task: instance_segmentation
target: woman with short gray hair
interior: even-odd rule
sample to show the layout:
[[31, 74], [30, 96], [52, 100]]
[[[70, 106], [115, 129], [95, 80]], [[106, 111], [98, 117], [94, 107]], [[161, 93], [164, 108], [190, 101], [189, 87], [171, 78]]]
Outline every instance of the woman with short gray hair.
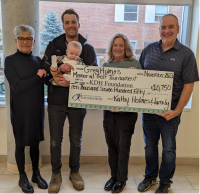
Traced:
[[24, 32], [29, 32], [32, 38], [34, 39], [35, 33], [34, 29], [30, 26], [26, 25], [18, 25], [20, 26], [15, 26], [14, 30], [13, 31], [14, 34], [16, 39], [18, 38], [18, 35], [23, 33]]
[[32, 163], [33, 174], [32, 175], [32, 182], [37, 183], [38, 187], [42, 189], [47, 189], [48, 186], [45, 180], [41, 177], [40, 172], [38, 168], [39, 162], [39, 142], [44, 140], [44, 77], [46, 76], [46, 72], [41, 66], [41, 58], [32, 55], [32, 50], [35, 42], [34, 37], [35, 33], [34, 29], [30, 26], [26, 25], [15, 26], [14, 32], [15, 36], [15, 40], [17, 47], [17, 51], [16, 53], [5, 58], [5, 67], [4, 71], [10, 87], [10, 106], [11, 120], [16, 147], [15, 154], [16, 161], [20, 176], [19, 185], [24, 193], [33, 193], [34, 190], [27, 177], [25, 171], [25, 156], [24, 152], [25, 146], [30, 146], [30, 156]]

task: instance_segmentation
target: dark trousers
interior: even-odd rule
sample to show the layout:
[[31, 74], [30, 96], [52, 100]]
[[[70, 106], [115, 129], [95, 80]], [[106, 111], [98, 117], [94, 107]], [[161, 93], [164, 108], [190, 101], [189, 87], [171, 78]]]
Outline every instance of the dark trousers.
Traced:
[[108, 146], [108, 159], [111, 171], [111, 176], [117, 178], [117, 180], [121, 182], [125, 182], [128, 178], [128, 166], [130, 149], [131, 143], [132, 135], [134, 132], [135, 125], [137, 118], [137, 113], [129, 112], [120, 112], [116, 113], [108, 111], [104, 111], [104, 116], [103, 123], [105, 134], [106, 142]]
[[72, 173], [76, 173], [79, 171], [80, 163], [81, 144], [82, 142], [82, 133], [84, 120], [86, 113], [86, 109], [62, 107], [59, 106], [49, 105], [48, 108], [49, 123], [50, 133], [50, 144], [51, 160], [52, 170], [53, 174], [57, 174], [60, 173], [62, 165], [61, 158], [61, 147], [63, 136], [63, 130], [66, 117], [68, 117], [69, 127], [70, 152], [69, 159], [69, 166], [71, 170]]
[[[175, 171], [176, 149], [176, 136], [180, 119], [181, 114], [174, 118], [168, 121], [164, 118], [155, 114], [148, 114], [144, 113], [142, 118], [143, 122], [144, 140], [146, 145], [145, 146], [145, 151], [146, 165], [145, 174], [148, 176], [157, 177], [158, 175], [158, 170], [159, 172], [159, 176], [160, 180], [168, 182], [170, 182], [170, 180], [173, 176]], [[160, 138], [161, 135], [162, 141], [162, 160], [161, 165], [159, 171], [158, 152], [158, 142]]]
[[[19, 173], [21, 174], [25, 173], [25, 154], [24, 152], [25, 146], [17, 146], [16, 144], [15, 155], [16, 161]], [[37, 170], [38, 169], [39, 159], [39, 145], [37, 146], [30, 146], [30, 156], [32, 163], [32, 168], [33, 170]]]

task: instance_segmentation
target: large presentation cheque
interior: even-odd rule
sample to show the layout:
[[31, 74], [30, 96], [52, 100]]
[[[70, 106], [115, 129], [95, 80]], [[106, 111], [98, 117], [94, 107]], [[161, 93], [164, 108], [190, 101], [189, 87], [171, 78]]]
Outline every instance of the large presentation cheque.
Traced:
[[68, 107], [84, 108], [93, 109], [112, 110], [116, 110], [130, 112], [159, 113], [163, 113], [170, 109], [171, 107], [172, 87], [174, 74], [173, 72], [157, 71], [148, 70], [130, 69], [104, 67], [82, 66], [74, 66], [74, 71], [71, 71], [70, 85], [69, 100]]

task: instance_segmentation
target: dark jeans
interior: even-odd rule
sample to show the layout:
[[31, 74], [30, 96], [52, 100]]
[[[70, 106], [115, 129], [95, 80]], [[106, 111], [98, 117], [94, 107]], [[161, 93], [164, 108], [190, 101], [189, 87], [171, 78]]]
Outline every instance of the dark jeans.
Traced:
[[120, 112], [116, 113], [108, 111], [104, 111], [104, 118], [103, 123], [105, 134], [106, 142], [108, 146], [108, 159], [111, 171], [111, 176], [117, 178], [118, 181], [125, 182], [128, 178], [128, 167], [129, 157], [131, 142], [132, 135], [134, 132], [135, 125], [137, 118], [137, 113], [129, 112]]
[[80, 163], [81, 144], [82, 140], [82, 133], [84, 120], [86, 113], [86, 109], [74, 108], [62, 107], [54, 105], [49, 105], [48, 108], [49, 123], [50, 133], [50, 144], [51, 160], [52, 170], [53, 174], [57, 174], [60, 173], [62, 165], [61, 160], [61, 147], [63, 136], [63, 130], [66, 117], [68, 117], [69, 127], [70, 152], [69, 159], [69, 166], [71, 170], [72, 173], [76, 173], [79, 171]]
[[[142, 118], [143, 122], [144, 139], [146, 146], [145, 145], [145, 150], [146, 166], [145, 173], [147, 176], [156, 177], [158, 176], [158, 170], [159, 172], [159, 176], [160, 180], [164, 181], [169, 182], [170, 180], [173, 176], [175, 171], [176, 149], [176, 136], [180, 119], [181, 114], [174, 118], [168, 121], [164, 118], [155, 114], [148, 114], [144, 113]], [[162, 141], [162, 160], [161, 165], [159, 171], [158, 152], [158, 142], [160, 138], [161, 135]], [[175, 108], [176, 104], [172, 104], [172, 110]]]

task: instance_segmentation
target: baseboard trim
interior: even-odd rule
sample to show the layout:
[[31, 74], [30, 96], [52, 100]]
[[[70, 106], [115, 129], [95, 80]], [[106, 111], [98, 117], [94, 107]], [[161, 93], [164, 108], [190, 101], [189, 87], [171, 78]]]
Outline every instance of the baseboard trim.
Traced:
[[[106, 156], [81, 156], [80, 163], [85, 163], [89, 164], [90, 163], [102, 163], [100, 164], [108, 163], [108, 157]], [[176, 160], [176, 164], [195, 165], [199, 165], [199, 158], [191, 158], [177, 157]], [[131, 164], [144, 164], [145, 162], [145, 157], [131, 156], [130, 155], [129, 162]], [[51, 160], [50, 155], [43, 155], [42, 158], [42, 162], [43, 164], [47, 164], [51, 162]], [[62, 156], [62, 163], [69, 163], [69, 156], [65, 155], [66, 156]], [[7, 155], [0, 155], [0, 162], [7, 162]], [[160, 163], [161, 162], [161, 158], [159, 158]]]
[[7, 155], [0, 155], [0, 162], [7, 162]]
[[[108, 157], [106, 156], [81, 156], [80, 161], [80, 163], [103, 163], [108, 163]], [[189, 158], [177, 157], [176, 160], [176, 164], [195, 165], [199, 165], [199, 158]], [[145, 164], [145, 157], [130, 156], [129, 161], [130, 164]], [[51, 161], [50, 155], [43, 155], [42, 158], [43, 163], [50, 163]], [[62, 156], [62, 163], [69, 163], [69, 156], [65, 155], [66, 156]], [[159, 159], [159, 162], [161, 162], [161, 156]]]
[[[12, 164], [7, 161], [7, 168], [10, 172], [14, 173], [18, 173], [19, 172], [16, 164]], [[31, 163], [29, 164], [25, 164], [25, 172], [32, 172], [32, 164]], [[42, 158], [40, 158], [39, 161], [39, 169], [42, 165]]]

